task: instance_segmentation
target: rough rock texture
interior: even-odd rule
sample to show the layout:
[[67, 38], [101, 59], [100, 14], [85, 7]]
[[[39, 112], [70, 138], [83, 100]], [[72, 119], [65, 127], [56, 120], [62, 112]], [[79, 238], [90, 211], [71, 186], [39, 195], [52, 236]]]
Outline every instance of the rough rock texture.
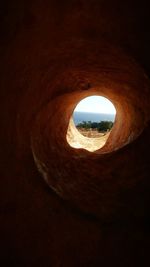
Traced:
[[[68, 143], [71, 147], [79, 149], [80, 148], [88, 150], [86, 151], [94, 152], [98, 150], [104, 146], [110, 134], [109, 132], [104, 134], [101, 134], [96, 131], [97, 135], [95, 138], [95, 134], [96, 135], [93, 131], [94, 136], [93, 134], [94, 137], [91, 136], [92, 132], [89, 131], [87, 132], [85, 130], [84, 134], [78, 130], [75, 125], [74, 123], [73, 116], [71, 116], [68, 127], [66, 137], [66, 139]], [[86, 136], [85, 133], [87, 133], [88, 134]]]
[[[62, 266], [66, 267], [81, 266], [91, 267], [102, 266], [146, 266], [149, 259], [148, 251], [149, 233], [148, 229], [149, 215], [149, 191], [150, 161], [149, 157], [150, 135], [150, 84], [149, 80], [150, 72], [150, 64], [149, 11], [145, 0], [140, 5], [135, 1], [114, 1], [90, 0], [38, 1], [3, 1], [1, 8], [1, 21], [0, 46], [1, 64], [0, 68], [1, 76], [0, 99], [1, 129], [0, 134], [1, 148], [0, 167], [1, 175], [0, 194], [1, 266]], [[70, 147], [66, 139], [66, 135], [70, 117], [75, 106], [82, 98], [94, 94], [105, 96], [113, 102], [117, 110], [116, 122], [105, 146], [94, 153]]]

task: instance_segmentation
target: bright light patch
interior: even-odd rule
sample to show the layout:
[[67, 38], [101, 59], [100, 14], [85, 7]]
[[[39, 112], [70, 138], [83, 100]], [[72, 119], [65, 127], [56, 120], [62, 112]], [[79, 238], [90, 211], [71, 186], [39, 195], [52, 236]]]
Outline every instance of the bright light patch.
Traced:
[[83, 112], [96, 113], [113, 114], [115, 115], [116, 114], [116, 110], [113, 104], [107, 98], [100, 96], [90, 96], [85, 98], [79, 102], [74, 111]]

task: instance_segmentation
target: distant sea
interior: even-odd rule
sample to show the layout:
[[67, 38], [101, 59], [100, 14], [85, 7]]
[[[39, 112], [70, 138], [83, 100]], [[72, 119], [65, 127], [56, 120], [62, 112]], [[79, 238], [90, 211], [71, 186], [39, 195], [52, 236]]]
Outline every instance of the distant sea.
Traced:
[[96, 113], [80, 112], [76, 112], [78, 111], [74, 112], [73, 117], [75, 125], [76, 125], [82, 122], [83, 121], [99, 122], [102, 121], [110, 121], [114, 122], [115, 118], [115, 115], [113, 114], [108, 114]]

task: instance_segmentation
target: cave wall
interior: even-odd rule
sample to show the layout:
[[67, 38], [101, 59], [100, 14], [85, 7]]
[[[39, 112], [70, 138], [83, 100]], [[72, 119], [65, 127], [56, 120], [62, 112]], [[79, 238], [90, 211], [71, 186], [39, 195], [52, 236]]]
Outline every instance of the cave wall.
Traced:
[[[2, 1], [0, 14], [1, 18], [0, 49], [1, 61], [0, 67], [1, 77], [0, 98], [1, 102], [0, 109], [1, 123], [0, 140], [1, 144], [0, 169], [1, 175], [0, 194], [1, 266], [84, 266], [88, 267], [105, 266], [146, 266], [149, 257], [148, 253], [149, 233], [148, 229], [149, 221], [149, 186], [150, 164], [149, 156], [150, 134], [150, 126], [149, 122], [150, 114], [150, 88], [149, 77], [150, 73], [149, 32], [149, 13], [146, 1], [139, 4], [135, 1], [104, 1], [100, 0], [44, 1], [14, 1]], [[66, 135], [71, 114], [77, 102], [82, 98], [92, 94], [98, 94], [108, 97], [115, 105], [117, 109], [117, 116], [114, 128], [104, 148], [94, 153], [83, 150], [77, 150], [70, 147], [67, 142]]]

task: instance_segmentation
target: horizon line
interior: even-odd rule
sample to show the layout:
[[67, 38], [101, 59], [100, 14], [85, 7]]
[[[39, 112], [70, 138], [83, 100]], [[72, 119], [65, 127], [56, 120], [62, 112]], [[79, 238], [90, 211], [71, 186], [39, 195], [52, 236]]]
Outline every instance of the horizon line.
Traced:
[[80, 111], [74, 110], [73, 114], [75, 112], [84, 113], [82, 112], [87, 113], [100, 114], [105, 114], [116, 115], [116, 113], [110, 113], [98, 112], [94, 112], [84, 111]]

